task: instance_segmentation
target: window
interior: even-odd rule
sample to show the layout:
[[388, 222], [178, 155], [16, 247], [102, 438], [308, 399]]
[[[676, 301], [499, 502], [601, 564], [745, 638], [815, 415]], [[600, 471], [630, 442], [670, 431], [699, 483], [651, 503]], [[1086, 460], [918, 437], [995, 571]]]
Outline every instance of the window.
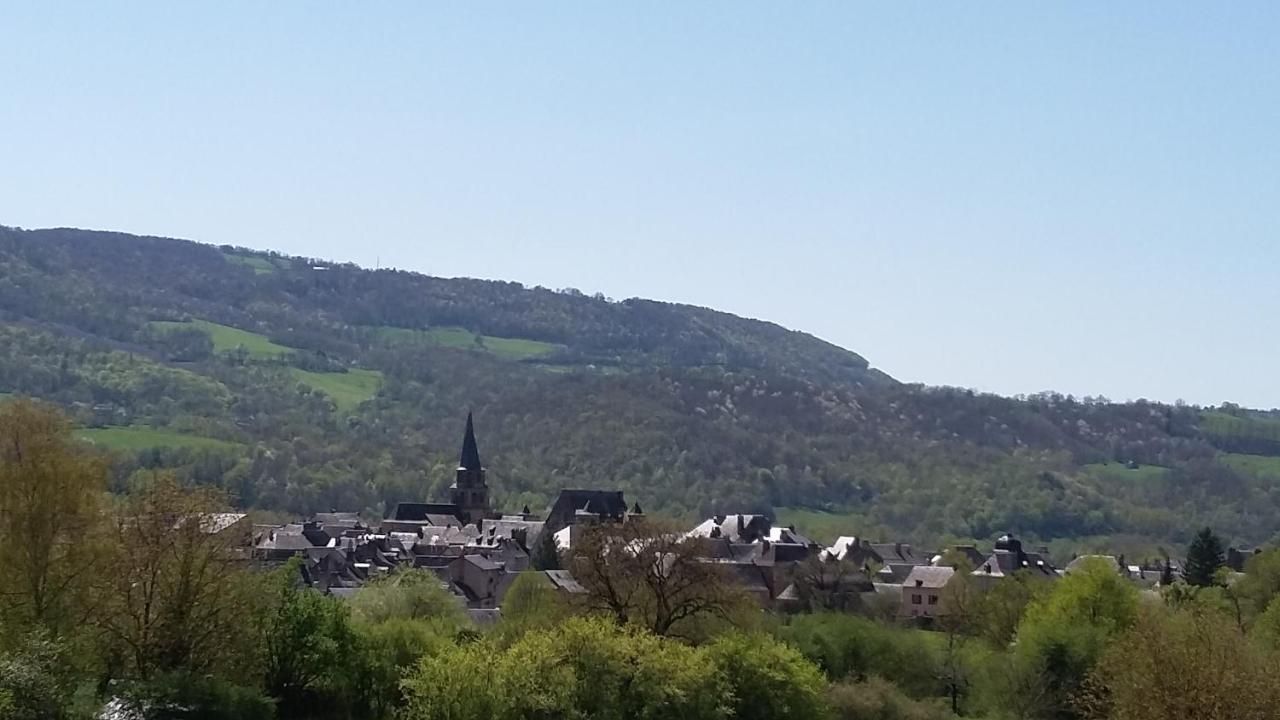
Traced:
[[938, 604], [939, 598], [937, 595], [931, 595], [928, 599], [928, 605], [934, 605]]
[[913, 594], [911, 597], [911, 601], [913, 605], [918, 605], [922, 604], [922, 596], [918, 594]]

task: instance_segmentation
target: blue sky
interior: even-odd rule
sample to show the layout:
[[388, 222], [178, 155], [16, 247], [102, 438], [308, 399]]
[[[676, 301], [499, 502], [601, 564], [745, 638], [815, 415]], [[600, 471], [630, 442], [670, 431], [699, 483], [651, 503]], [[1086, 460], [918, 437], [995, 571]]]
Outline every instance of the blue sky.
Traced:
[[1016, 393], [1053, 389], [1083, 395], [1279, 406], [1280, 214], [1280, 11], [1275, 3], [850, 3], [134, 3], [0, 3], [0, 223], [27, 227], [74, 226], [183, 237], [457, 276], [485, 277], [706, 305], [810, 332], [856, 351], [900, 379]]

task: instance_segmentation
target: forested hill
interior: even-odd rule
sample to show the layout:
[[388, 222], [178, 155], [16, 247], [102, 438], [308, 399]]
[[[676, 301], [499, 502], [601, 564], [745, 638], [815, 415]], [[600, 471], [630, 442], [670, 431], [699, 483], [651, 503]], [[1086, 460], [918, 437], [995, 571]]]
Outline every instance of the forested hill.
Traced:
[[437, 495], [451, 482], [463, 415], [473, 408], [498, 503], [539, 507], [562, 486], [617, 487], [647, 507], [686, 517], [737, 510], [774, 512], [824, 534], [832, 529], [934, 542], [949, 538], [985, 538], [1005, 530], [1082, 545], [1119, 535], [1132, 544], [1183, 543], [1195, 526], [1210, 523], [1241, 543], [1266, 542], [1280, 527], [1280, 418], [1232, 407], [1209, 409], [1041, 396], [1017, 399], [898, 383], [851, 352], [797, 331], [702, 308], [643, 300], [621, 301], [504, 282], [441, 278], [178, 240], [66, 229], [27, 231], [0, 227], [0, 393], [33, 395], [61, 403], [82, 423], [84, 438], [119, 452], [118, 484], [140, 467], [173, 467], [197, 481], [225, 486], [245, 506], [299, 513], [342, 507], [380, 513], [388, 503]]

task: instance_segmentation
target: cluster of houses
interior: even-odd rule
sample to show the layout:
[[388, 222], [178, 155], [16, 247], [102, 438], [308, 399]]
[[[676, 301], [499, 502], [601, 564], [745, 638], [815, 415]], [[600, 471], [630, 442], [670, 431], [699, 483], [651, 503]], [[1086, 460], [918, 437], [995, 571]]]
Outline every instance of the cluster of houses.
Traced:
[[[312, 586], [337, 596], [350, 596], [372, 579], [404, 566], [434, 571], [479, 623], [495, 619], [509, 586], [523, 573], [540, 573], [548, 585], [568, 594], [584, 592], [567, 570], [540, 568], [539, 553], [570, 551], [586, 528], [599, 523], [624, 523], [644, 514], [639, 504], [628, 505], [621, 491], [563, 490], [544, 514], [536, 515], [526, 506], [517, 514], [492, 513], [472, 420], [468, 415], [459, 464], [448, 502], [401, 502], [373, 528], [352, 512], [319, 513], [307, 522], [275, 526], [255, 526], [246, 541], [248, 554], [258, 562], [271, 563], [301, 557], [303, 577]], [[1012, 534], [1000, 537], [989, 552], [972, 545], [958, 545], [941, 552], [921, 553], [906, 543], [884, 543], [853, 536], [840, 537], [830, 547], [815, 543], [790, 527], [779, 527], [763, 514], [737, 514], [710, 517], [684, 534], [701, 539], [707, 562], [717, 563], [763, 606], [779, 610], [802, 609], [818, 585], [830, 596], [843, 596], [889, 608], [903, 618], [925, 620], [945, 613], [944, 590], [959, 572], [967, 572], [980, 586], [1004, 581], [1016, 574], [1042, 581], [1053, 581], [1093, 558], [1114, 565], [1116, 572], [1145, 588], [1154, 587], [1178, 571], [1176, 564], [1130, 565], [1122, 557], [1090, 556], [1075, 558], [1059, 569], [1044, 548], [1027, 549]]]

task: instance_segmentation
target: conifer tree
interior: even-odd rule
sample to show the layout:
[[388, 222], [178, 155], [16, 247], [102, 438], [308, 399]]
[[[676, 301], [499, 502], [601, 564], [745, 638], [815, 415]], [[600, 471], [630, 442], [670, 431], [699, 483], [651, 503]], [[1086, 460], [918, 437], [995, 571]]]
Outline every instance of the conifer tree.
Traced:
[[540, 533], [532, 552], [531, 564], [535, 570], [561, 570], [558, 546], [553, 533], [545, 529]]
[[1213, 585], [1216, 572], [1225, 565], [1225, 557], [1221, 541], [1209, 527], [1205, 527], [1195, 535], [1188, 549], [1186, 564], [1183, 571], [1184, 580], [1194, 586], [1203, 587]]

